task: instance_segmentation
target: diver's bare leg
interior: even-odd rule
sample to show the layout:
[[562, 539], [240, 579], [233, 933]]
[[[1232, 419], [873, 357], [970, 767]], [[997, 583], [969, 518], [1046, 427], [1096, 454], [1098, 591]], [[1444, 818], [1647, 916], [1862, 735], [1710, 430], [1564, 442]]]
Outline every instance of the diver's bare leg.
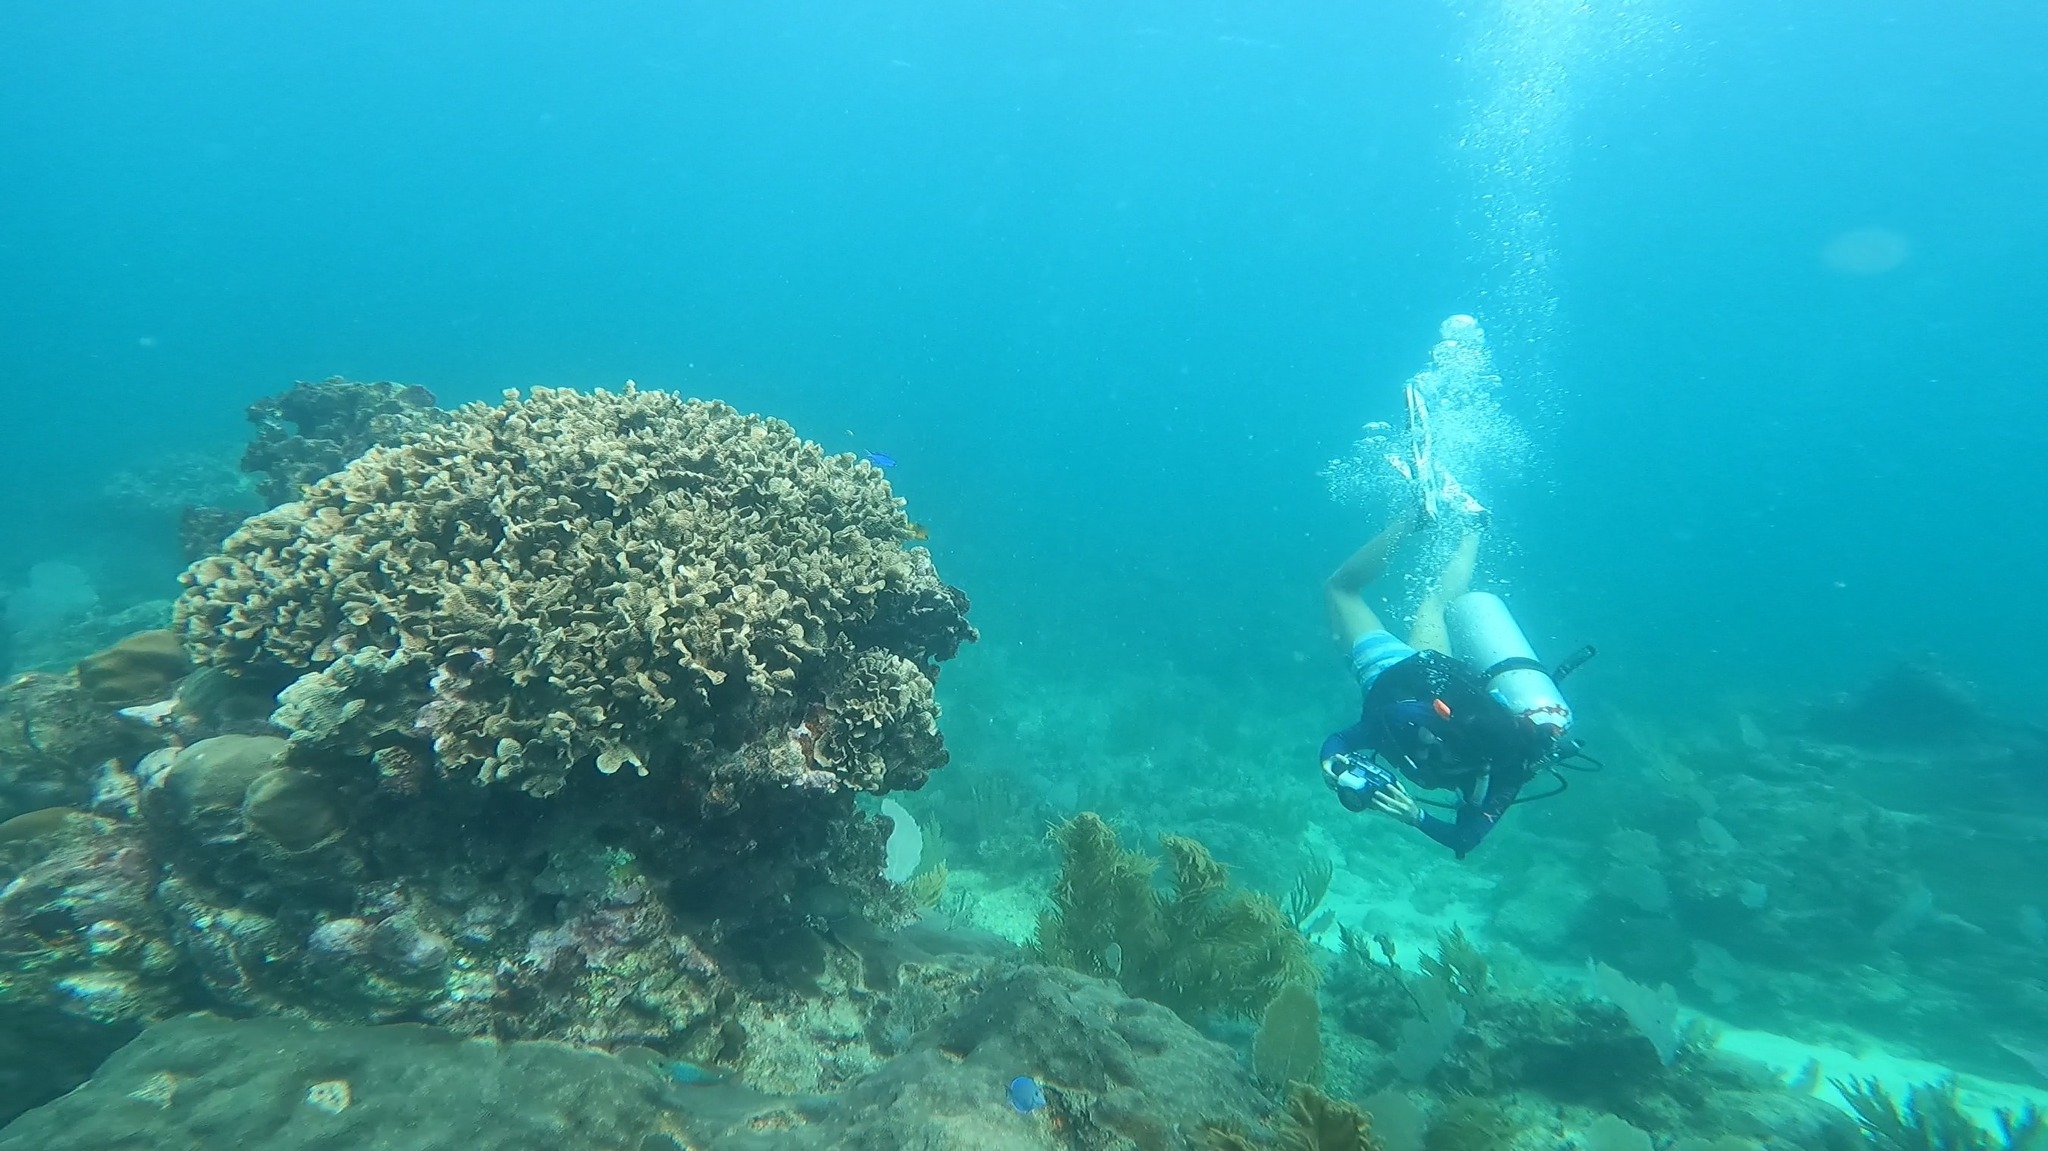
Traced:
[[1415, 515], [1403, 513], [1390, 522], [1374, 537], [1358, 549], [1326, 579], [1324, 587], [1327, 614], [1333, 633], [1348, 650], [1361, 637], [1370, 632], [1384, 629], [1384, 625], [1362, 598], [1363, 589], [1386, 575], [1395, 551], [1415, 530]]
[[1476, 528], [1466, 527], [1452, 555], [1418, 609], [1408, 643], [1417, 650], [1432, 650], [1450, 654], [1445, 612], [1449, 604], [1470, 589], [1480, 542], [1480, 533]]

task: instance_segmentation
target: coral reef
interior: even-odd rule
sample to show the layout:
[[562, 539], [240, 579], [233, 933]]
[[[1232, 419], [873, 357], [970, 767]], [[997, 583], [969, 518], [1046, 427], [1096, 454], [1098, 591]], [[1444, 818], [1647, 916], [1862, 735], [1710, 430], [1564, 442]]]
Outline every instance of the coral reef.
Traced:
[[[645, 1043], [675, 1055], [743, 1070], [753, 1084], [789, 1091], [829, 1090], [902, 1047], [969, 988], [987, 947], [915, 933], [884, 936], [817, 892], [800, 894], [801, 919], [741, 918], [746, 890], [719, 917], [687, 883], [658, 883], [659, 858], [642, 860], [595, 837], [594, 827], [626, 818], [624, 807], [515, 829], [536, 837], [526, 848], [501, 833], [518, 805], [560, 815], [564, 806], [464, 787], [473, 809], [428, 811], [371, 835], [337, 822], [334, 797], [317, 777], [285, 762], [288, 744], [275, 736], [223, 736], [145, 757], [134, 773], [110, 765], [99, 784], [99, 806], [131, 817], [63, 812], [35, 816], [34, 836], [16, 841], [0, 826], [0, 953], [0, 1020], [11, 1035], [65, 1034], [71, 1050], [103, 1054], [143, 1024], [195, 1009], [358, 1022], [427, 1019], [462, 1033], [554, 1037], [609, 1047]], [[96, 1054], [61, 1074], [23, 1052], [25, 1064], [0, 1074], [42, 1076], [10, 1098], [25, 1107], [68, 1088]], [[412, 840], [438, 837], [439, 867], [423, 878], [373, 875], [379, 859], [427, 859]], [[833, 840], [824, 828], [798, 829], [826, 851]]]
[[401, 447], [376, 450], [308, 489], [305, 498], [248, 521], [220, 555], [193, 565], [177, 621], [202, 660], [253, 678], [293, 678], [278, 719], [309, 752], [360, 756], [396, 746], [487, 782], [511, 780], [535, 795], [559, 790], [573, 770], [722, 774], [727, 788], [751, 775], [809, 787], [912, 788], [944, 760], [930, 687], [935, 668], [971, 636], [962, 595], [939, 582], [924, 550], [903, 548], [908, 522], [877, 469], [804, 443], [784, 424], [661, 393], [588, 394], [538, 390], [528, 399], [465, 409]]
[[[824, 1100], [775, 1100], [743, 1095], [721, 1106], [687, 1097], [684, 1128], [702, 1146], [740, 1151], [858, 1147], [924, 1147], [942, 1151], [1007, 1151], [1011, 1149], [1155, 1148], [1180, 1151], [1204, 1146], [1200, 1132], [1210, 1126], [1244, 1128], [1255, 1126], [1266, 1106], [1227, 1048], [1203, 1038], [1165, 1008], [1123, 996], [1110, 984], [1060, 969], [1030, 966], [995, 973], [984, 990], [921, 1035], [908, 1050]], [[1005, 1084], [1022, 1074], [1039, 1081], [1049, 1104], [1039, 1113], [1021, 1115], [1006, 1101]]]
[[[149, 1021], [182, 1009], [185, 990], [170, 925], [155, 905], [152, 890], [158, 872], [131, 825], [63, 808], [37, 820], [34, 833], [0, 836], [0, 1038], [0, 1120], [72, 1087], [100, 1060]], [[15, 827], [34, 816], [21, 816], [0, 828]]]
[[1062, 860], [1050, 907], [1041, 916], [1034, 948], [1047, 961], [1121, 983], [1131, 993], [1163, 1004], [1192, 1019], [1211, 1014], [1246, 1017], [1260, 1013], [1289, 982], [1313, 982], [1316, 975], [1305, 941], [1270, 897], [1229, 886], [1226, 870], [1194, 839], [1167, 835], [1160, 843], [1170, 862], [1171, 889], [1162, 891], [1153, 886], [1154, 859], [1122, 848], [1114, 831], [1094, 813], [1082, 813], [1051, 832]]
[[178, 514], [178, 542], [180, 559], [187, 564], [218, 552], [226, 539], [250, 514], [248, 510], [215, 505], [189, 505], [181, 508]]
[[93, 774], [108, 759], [136, 756], [162, 743], [162, 734], [117, 714], [114, 705], [87, 690], [76, 671], [60, 673], [31, 672], [0, 685], [0, 821], [29, 811], [58, 806], [84, 806], [90, 799]]
[[[904, 514], [878, 470], [800, 440], [787, 426], [717, 405], [630, 391], [624, 395], [549, 392], [460, 411], [313, 484], [300, 499], [256, 517], [188, 573], [176, 644], [140, 636], [60, 676], [21, 680], [0, 705], [0, 761], [12, 779], [57, 779], [60, 787], [18, 788], [24, 807], [86, 809], [25, 824], [34, 847], [0, 906], [0, 977], [11, 1018], [32, 1029], [90, 1017], [103, 1044], [178, 1011], [300, 1016], [336, 1023], [428, 1020], [462, 1033], [656, 1047], [670, 1055], [746, 1070], [759, 1085], [823, 1090], [873, 1064], [878, 1043], [903, 1041], [871, 1026], [888, 998], [863, 990], [870, 923], [907, 915], [909, 899], [885, 874], [885, 822], [862, 813], [854, 794], [916, 787], [946, 759], [931, 688], [940, 664], [972, 637], [962, 594], [938, 581], [927, 552], [905, 548]], [[818, 1051], [842, 1053], [829, 1075]]]
[[[1811, 705], [1804, 718], [1807, 731], [1818, 738], [1877, 748], [1954, 747], [1994, 741], [2028, 729], [2024, 726], [2000, 719], [1983, 706], [1974, 690], [1925, 657], [1895, 664], [1857, 691], [1836, 694]], [[2037, 743], [2045, 733], [2032, 729]]]
[[[1443, 1104], [1422, 1135], [1422, 1151], [1506, 1151], [1514, 1145], [1515, 1123], [1505, 1106], [1499, 1101], [1473, 1096], [1457, 1096]], [[1614, 1119], [1609, 1115], [1593, 1125], [1597, 1131], [1602, 1121]], [[1596, 1141], [1588, 1138], [1589, 1149], [1597, 1147]]]
[[[1682, 1002], [1738, 1024], [1862, 1050], [1897, 1044], [2015, 1083], [2041, 1075], [2039, 965], [2048, 950], [2048, 838], [2040, 834], [2038, 791], [2043, 765], [2022, 725], [1991, 723], [1995, 741], [1935, 746], [1836, 742], [1815, 733], [1810, 707], [1782, 699], [1707, 727], [1652, 725], [1624, 714], [1588, 714], [1608, 774], [1576, 783], [1568, 800], [1538, 806], [1474, 866], [1441, 864], [1388, 829], [1322, 809], [1316, 790], [1275, 784], [1304, 768], [1282, 729], [1321, 730], [1261, 682], [1242, 700], [1212, 700], [1198, 675], [1151, 667], [1139, 684], [1108, 676], [1075, 686], [1000, 649], [948, 676], [948, 734], [974, 772], [943, 773], [925, 795], [955, 841], [954, 884], [980, 900], [962, 918], [990, 924], [1021, 919], [982, 876], [1036, 876], [1047, 867], [1040, 827], [1067, 818], [1075, 804], [1110, 815], [1125, 845], [1165, 828], [1191, 834], [1269, 892], [1292, 894], [1291, 911], [1315, 931], [1318, 874], [1295, 872], [1305, 854], [1333, 857], [1339, 869], [1324, 896], [1367, 952], [1376, 933], [1401, 940], [1400, 964], [1339, 962], [1322, 986], [1323, 1050], [1327, 1089], [1347, 1099], [1372, 1099], [1375, 1131], [1396, 1098], [1420, 1115], [1397, 1151], [1420, 1151], [1425, 1128], [1446, 1146], [1541, 1148], [1579, 1142], [1604, 1115], [1662, 1148], [1855, 1147], [1855, 1133], [1807, 1090], [1711, 1047], [1711, 1035], [1681, 1025], [1670, 1065], [1624, 1013], [1582, 983], [1550, 987], [1500, 939], [1511, 939], [1553, 969], [1583, 974], [1594, 957], [1651, 986], [1671, 983]], [[1414, 934], [1460, 919], [1484, 930], [1487, 945], [1418, 949]], [[1213, 718], [1275, 715], [1265, 740], [1240, 739]], [[1468, 1124], [1448, 1104], [1457, 1091], [1474, 1091], [1493, 1111]], [[1442, 960], [1464, 973], [1424, 982], [1418, 969]], [[1352, 910], [1380, 894], [1388, 906]]]
[[158, 519], [168, 512], [176, 514], [179, 554], [186, 564], [220, 552], [225, 541], [253, 512], [298, 499], [310, 485], [376, 446], [394, 446], [444, 418], [427, 389], [387, 382], [363, 383], [337, 377], [316, 383], [300, 382], [289, 390], [257, 401], [246, 410], [255, 434], [241, 454], [239, 472], [204, 457], [157, 462], [147, 473], [126, 473], [120, 493], [125, 504], [154, 512]]
[[179, 515], [183, 509], [195, 505], [253, 510], [257, 498], [249, 477], [237, 470], [233, 456], [221, 453], [176, 450], [150, 455], [109, 475], [101, 485], [99, 499], [111, 511], [140, 523], [156, 524]]
[[[1329, 1097], [1304, 1084], [1297, 1084], [1289, 1093], [1285, 1110], [1264, 1133], [1280, 1151], [1384, 1151], [1383, 1145], [1373, 1137], [1369, 1115], [1352, 1105]], [[1269, 1141], [1251, 1137], [1241, 1130], [1211, 1126], [1205, 1146], [1214, 1151], [1254, 1151]]]
[[[1604, 809], [1593, 796], [1557, 811], [1541, 843], [1531, 842], [1524, 894], [1502, 908], [1497, 927], [1538, 955], [1579, 964], [1592, 954], [1651, 982], [1669, 982], [1734, 1023], [1850, 1043], [1870, 1033], [1908, 1042], [1962, 1067], [2011, 1076], [2025, 1067], [1983, 1036], [2010, 1041], [2048, 1029], [2048, 997], [2035, 977], [2048, 951], [2048, 842], [2036, 813], [2048, 746], [2021, 724], [1991, 721], [1970, 710], [1926, 704], [1934, 729], [1957, 734], [1953, 742], [1877, 739], [1868, 727], [1854, 744], [1817, 736], [1811, 708], [1739, 716], [1733, 730], [1618, 728], [1627, 738], [1616, 772], [1628, 771], [1624, 811]], [[1956, 697], [1915, 675], [1887, 677], [1884, 698]], [[1604, 874], [1590, 893], [1581, 876]], [[1920, 730], [1903, 718], [1891, 728]]]
[[246, 414], [257, 430], [241, 461], [242, 470], [257, 477], [257, 491], [268, 506], [295, 500], [317, 480], [340, 469], [373, 447], [399, 444], [409, 434], [433, 426], [441, 417], [431, 393], [422, 387], [385, 382], [355, 382], [336, 377], [319, 382], [298, 382], [291, 390], [254, 402]]

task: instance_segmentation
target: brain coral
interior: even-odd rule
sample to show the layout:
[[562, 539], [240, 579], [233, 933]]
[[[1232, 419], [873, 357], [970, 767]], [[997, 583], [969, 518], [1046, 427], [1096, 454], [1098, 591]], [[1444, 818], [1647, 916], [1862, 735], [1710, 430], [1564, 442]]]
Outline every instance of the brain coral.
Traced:
[[829, 456], [781, 422], [629, 385], [624, 394], [539, 389], [496, 406], [470, 405], [398, 446], [378, 447], [307, 489], [304, 498], [253, 518], [185, 574], [176, 622], [198, 659], [256, 682], [285, 682], [274, 719], [308, 753], [432, 758], [443, 769], [551, 795], [581, 766], [606, 773], [704, 770], [734, 764], [808, 787], [913, 788], [945, 760], [930, 686], [940, 664], [973, 636], [963, 594], [939, 581], [926, 550], [903, 546], [912, 529], [879, 470], [848, 455]]

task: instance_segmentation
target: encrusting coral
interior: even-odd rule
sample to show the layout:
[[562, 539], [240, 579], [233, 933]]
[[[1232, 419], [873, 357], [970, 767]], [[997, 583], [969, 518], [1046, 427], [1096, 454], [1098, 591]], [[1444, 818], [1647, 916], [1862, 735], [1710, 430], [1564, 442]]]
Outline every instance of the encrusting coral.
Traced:
[[431, 756], [443, 769], [550, 795], [580, 766], [598, 773], [709, 770], [750, 745], [765, 751], [742, 768], [813, 788], [912, 789], [945, 760], [930, 686], [938, 664], [971, 637], [962, 594], [940, 582], [924, 550], [903, 548], [911, 526], [878, 469], [848, 456], [829, 457], [779, 421], [744, 415], [726, 405], [628, 389], [622, 394], [538, 390], [495, 407], [471, 405], [397, 447], [377, 447], [292, 502], [248, 521], [215, 556], [189, 568], [176, 621], [201, 661], [290, 684], [276, 719], [307, 749], [369, 756], [392, 746]]

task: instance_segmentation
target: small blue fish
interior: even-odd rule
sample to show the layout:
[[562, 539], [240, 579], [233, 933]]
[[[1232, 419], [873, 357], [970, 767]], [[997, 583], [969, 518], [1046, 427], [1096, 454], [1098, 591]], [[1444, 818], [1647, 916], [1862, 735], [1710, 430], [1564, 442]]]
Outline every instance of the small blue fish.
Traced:
[[871, 451], [862, 454], [861, 458], [878, 468], [884, 469], [893, 468], [897, 462], [894, 457], [884, 453]]
[[676, 1059], [665, 1064], [664, 1069], [670, 1078], [678, 1084], [688, 1086], [707, 1086], [722, 1083], [731, 1077], [732, 1072], [708, 1067]]
[[1021, 1114], [1031, 1114], [1046, 1107], [1047, 1099], [1041, 1087], [1036, 1080], [1028, 1076], [1019, 1076], [1011, 1081], [1008, 1087], [1008, 1099], [1012, 1107]]

